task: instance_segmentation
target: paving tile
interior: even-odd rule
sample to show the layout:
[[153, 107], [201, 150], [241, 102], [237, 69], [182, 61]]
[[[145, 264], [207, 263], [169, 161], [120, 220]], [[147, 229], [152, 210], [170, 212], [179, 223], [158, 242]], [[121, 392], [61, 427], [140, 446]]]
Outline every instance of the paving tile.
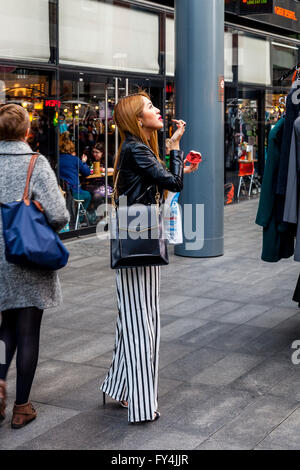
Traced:
[[201, 372], [195, 375], [192, 379], [192, 383], [199, 383], [215, 385], [227, 385], [231, 383], [247, 371], [253, 368], [257, 364], [262, 361], [263, 357], [236, 353], [231, 353], [224, 357], [214, 364], [208, 367]]
[[176, 295], [177, 294], [170, 296], [160, 296], [160, 308], [161, 312], [172, 315], [175, 315], [177, 310], [177, 306], [182, 304], [187, 306], [188, 305], [192, 302], [192, 300], [189, 296], [185, 295], [186, 296]]
[[173, 341], [174, 339], [178, 339], [185, 334], [193, 330], [198, 327], [203, 326], [208, 321], [199, 319], [191, 319], [187, 318], [180, 318], [169, 325], [163, 327], [161, 331], [161, 339], [164, 341]]
[[85, 365], [52, 360], [47, 360], [38, 366], [31, 394], [31, 399], [35, 401], [46, 403], [52, 400], [63, 392], [67, 393], [73, 390], [75, 390], [81, 385], [100, 375], [98, 369], [94, 367]]
[[[175, 340], [171, 342], [167, 342], [162, 340], [160, 345], [160, 349], [159, 366], [161, 370], [177, 360], [183, 358], [196, 349], [194, 345], [184, 344], [180, 342]], [[175, 377], [180, 379], [180, 376]]]
[[237, 302], [223, 301], [217, 300], [219, 301], [214, 302], [191, 315], [191, 318], [195, 317], [212, 321], [217, 321], [223, 316], [228, 313], [230, 313], [235, 310], [242, 306], [242, 304]]
[[[112, 424], [112, 417], [106, 417], [99, 411], [94, 410], [91, 412], [82, 412], [71, 418], [61, 424], [56, 426], [52, 429], [48, 430], [38, 437], [25, 444], [18, 447], [18, 450], [71, 450], [86, 449], [93, 443], [95, 447], [100, 449], [106, 433]], [[125, 428], [119, 425], [119, 433], [125, 433]]]
[[205, 346], [214, 342], [218, 342], [218, 337], [223, 335], [232, 330], [236, 328], [236, 325], [232, 324], [228, 324], [217, 322], [210, 321], [205, 324], [186, 334], [180, 337], [180, 341], [197, 345], [197, 347]]
[[[299, 441], [299, 425], [300, 413], [299, 402], [298, 407], [295, 411], [291, 411], [284, 421], [280, 424], [271, 432], [260, 443], [260, 448], [279, 448], [289, 450], [299, 450], [300, 446]], [[282, 400], [286, 403], [287, 399]], [[273, 413], [276, 411], [272, 409]]]
[[264, 451], [273, 450], [279, 450], [277, 451], [284, 450], [282, 451], [291, 450], [299, 450], [299, 447], [297, 448], [292, 447], [290, 448], [283, 445], [284, 446], [281, 446], [277, 444], [272, 444], [268, 442], [264, 443], [264, 441], [261, 443], [252, 450], [260, 450]]
[[264, 305], [260, 305], [254, 304], [249, 303], [249, 304], [243, 306], [233, 311], [222, 316], [219, 321], [237, 324], [240, 324], [248, 322], [252, 319], [263, 313], [269, 309], [269, 307]]
[[173, 361], [163, 368], [162, 368], [160, 373], [162, 377], [165, 377], [173, 379], [178, 379], [184, 382], [191, 382], [197, 374], [216, 363], [225, 357], [226, 357], [226, 353], [222, 351], [206, 348], [201, 348], [194, 351], [184, 355], [184, 357], [178, 359]]
[[236, 325], [229, 323], [224, 323], [224, 325], [231, 325], [232, 327], [226, 333], [219, 336], [208, 343], [208, 346], [214, 348], [230, 352], [236, 351], [237, 352], [244, 348], [248, 345], [256, 338], [263, 334], [268, 330], [259, 327], [251, 326], [246, 323], [240, 325]]
[[113, 348], [115, 337], [113, 334], [99, 334], [99, 332], [83, 331], [73, 329], [46, 327], [48, 328], [42, 328], [41, 335], [41, 346], [40, 348], [41, 354], [47, 357], [64, 361], [76, 362], [81, 363], [86, 362]]
[[[241, 389], [253, 390], [261, 394], [268, 392], [272, 393], [277, 384], [286, 384], [291, 382], [291, 376], [294, 372], [295, 368], [291, 361], [283, 360], [279, 359], [277, 356], [273, 356], [266, 359], [241, 376], [232, 383], [232, 386]], [[300, 400], [300, 393], [299, 398]]]
[[108, 308], [102, 309], [100, 306], [89, 305], [85, 306], [80, 306], [80, 308], [63, 310], [58, 314], [50, 316], [44, 318], [43, 325], [58, 329], [62, 328], [63, 329], [67, 328], [72, 330], [100, 332], [99, 333], [103, 332], [103, 326], [113, 322], [111, 321], [116, 321], [117, 315], [117, 309], [113, 310]]
[[[185, 283], [183, 282], [178, 283], [178, 278], [174, 284], [175, 279], [167, 276], [163, 273], [161, 288], [161, 299], [166, 295], [167, 296], [179, 295], [186, 296], [187, 291]], [[219, 283], [212, 281], [202, 280], [200, 285], [198, 280], [189, 279], [188, 283], [189, 289], [188, 293], [189, 297], [202, 297], [204, 294], [212, 289], [218, 289]]]
[[214, 387], [202, 385], [194, 385], [185, 384], [176, 388], [176, 394], [174, 396], [177, 413], [173, 413], [172, 407], [172, 403], [166, 402], [168, 395], [163, 397], [161, 408], [165, 414], [174, 414], [172, 428], [183, 431], [192, 435], [199, 433], [203, 436], [210, 436], [240, 414], [245, 408], [257, 399], [257, 395], [244, 390], [235, 390], [230, 387]]
[[290, 349], [291, 345], [295, 338], [295, 334], [291, 332], [289, 335], [275, 331], [275, 329], [265, 331], [256, 338], [240, 347], [237, 351], [242, 353], [251, 354], [257, 354], [266, 356], [277, 353], [285, 348]]
[[299, 407], [299, 402], [266, 395], [249, 404], [235, 419], [231, 421], [213, 435], [213, 439], [227, 445], [232, 446], [236, 444], [240, 444], [245, 448], [252, 449], [270, 433], [275, 429], [290, 415]]
[[17, 430], [11, 429], [10, 424], [12, 414], [11, 410], [13, 403], [10, 401], [9, 411], [7, 413], [7, 417], [4, 423], [0, 428], [0, 450], [10, 450], [15, 449], [29, 442], [48, 431], [54, 428], [58, 425], [67, 421], [78, 414], [77, 410], [66, 409], [34, 402], [32, 403], [37, 411], [38, 415], [37, 419], [22, 429]]
[[[291, 363], [290, 367], [294, 368], [293, 369], [286, 378], [287, 379], [277, 381], [270, 390], [270, 394], [296, 400], [300, 402], [300, 365], [292, 365]], [[289, 370], [287, 366], [285, 370]]]
[[208, 299], [204, 297], [189, 297], [183, 302], [174, 304], [173, 308], [168, 308], [163, 312], [171, 315], [180, 317], [187, 316], [191, 314], [217, 302], [215, 299]]
[[[267, 328], [271, 328], [275, 327], [279, 325], [291, 317], [295, 317], [295, 311], [290, 308], [279, 307], [275, 307], [268, 310], [264, 313], [258, 315], [247, 322], [248, 325], [262, 327]], [[300, 319], [299, 321], [299, 327], [300, 325]]]
[[162, 418], [154, 423], [137, 424], [135, 425], [128, 424], [125, 410], [121, 408], [115, 410], [115, 416], [106, 416], [102, 411], [84, 412], [70, 419], [66, 422], [41, 436], [33, 440], [27, 444], [19, 447], [18, 450], [24, 449], [39, 450], [54, 450], [64, 449], [73, 450], [77, 449], [90, 450], [111, 450], [115, 449], [120, 450], [135, 450], [165, 448], [162, 443], [166, 442], [171, 449], [181, 449], [183, 444], [187, 450], [193, 448], [200, 444], [204, 438], [199, 435], [192, 438], [183, 432], [179, 432], [166, 427], [162, 423]]

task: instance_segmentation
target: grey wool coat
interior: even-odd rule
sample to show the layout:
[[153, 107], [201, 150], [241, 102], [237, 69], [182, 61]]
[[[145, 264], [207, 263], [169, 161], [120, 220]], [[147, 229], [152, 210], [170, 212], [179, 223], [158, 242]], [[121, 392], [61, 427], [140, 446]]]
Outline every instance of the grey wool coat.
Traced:
[[300, 261], [300, 206], [299, 202], [300, 194], [299, 180], [300, 170], [300, 117], [298, 117], [294, 123], [288, 166], [288, 173], [283, 220], [292, 224], [296, 224], [297, 226], [296, 243], [294, 257], [294, 261]]
[[[6, 261], [2, 224], [2, 220], [0, 216], [0, 311], [17, 308], [34, 307], [43, 309], [59, 305], [62, 300], [61, 290], [57, 272], [36, 270], [15, 265]], [[21, 141], [0, 141], [0, 202], [6, 203], [21, 199], [24, 191], [28, 166], [33, 153], [28, 144]], [[39, 155], [33, 172], [29, 189], [31, 197], [39, 201], [43, 207], [48, 221], [55, 230], [61, 229], [69, 220], [69, 214], [66, 208], [65, 201], [59, 189], [55, 175], [44, 155]]]

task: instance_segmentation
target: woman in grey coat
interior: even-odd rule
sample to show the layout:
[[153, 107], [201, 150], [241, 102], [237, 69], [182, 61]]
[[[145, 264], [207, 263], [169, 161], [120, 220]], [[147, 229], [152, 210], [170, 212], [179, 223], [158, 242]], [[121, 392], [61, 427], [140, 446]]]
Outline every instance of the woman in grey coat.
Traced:
[[[61, 290], [57, 273], [52, 271], [42, 271], [12, 264], [6, 261], [1, 216], [0, 218], [0, 308], [2, 319], [0, 330], [0, 346], [4, 345], [5, 361], [0, 361], [0, 422], [5, 419], [6, 395], [6, 376], [15, 351], [17, 351], [16, 361], [17, 367], [17, 390], [11, 425], [15, 428], [19, 428], [36, 418], [36, 412], [28, 400], [38, 360], [40, 327], [43, 309], [60, 305], [62, 299]], [[29, 133], [30, 123], [28, 113], [21, 106], [13, 104], [0, 106], [0, 202], [6, 203], [21, 199], [25, 188], [28, 166], [33, 153], [26, 140]], [[48, 221], [55, 230], [61, 229], [69, 220], [69, 216], [64, 199], [59, 189], [55, 175], [44, 155], [39, 155], [32, 176], [30, 184], [30, 196], [41, 203]]]

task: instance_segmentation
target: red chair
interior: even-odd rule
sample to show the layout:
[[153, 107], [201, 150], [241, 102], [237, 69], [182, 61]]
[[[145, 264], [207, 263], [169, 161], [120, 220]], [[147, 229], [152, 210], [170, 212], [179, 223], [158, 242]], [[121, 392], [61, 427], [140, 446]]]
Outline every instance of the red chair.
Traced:
[[239, 162], [239, 175], [238, 173], [239, 179], [239, 184], [237, 196], [237, 200], [239, 197], [241, 186], [243, 184], [246, 190], [246, 187], [244, 179], [245, 177], [249, 177], [250, 179], [250, 184], [249, 189], [248, 196], [250, 196], [254, 179], [254, 164], [253, 160], [252, 162], [245, 161], [245, 163], [243, 162]]

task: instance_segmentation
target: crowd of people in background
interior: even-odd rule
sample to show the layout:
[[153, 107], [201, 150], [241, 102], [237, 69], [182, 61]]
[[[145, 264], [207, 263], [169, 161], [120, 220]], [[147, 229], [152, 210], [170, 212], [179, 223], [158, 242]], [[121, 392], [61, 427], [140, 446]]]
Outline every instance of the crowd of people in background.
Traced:
[[[59, 162], [59, 175], [63, 185], [67, 184], [75, 201], [81, 200], [86, 212], [89, 224], [96, 224], [98, 220], [96, 213], [97, 207], [105, 201], [106, 193], [110, 198], [112, 191], [112, 184], [111, 177], [109, 177], [109, 183], [106, 190], [105, 181], [105, 176], [100, 175], [90, 180], [85, 179], [89, 176], [93, 174], [94, 163], [99, 163], [99, 170], [105, 171], [105, 148], [103, 143], [95, 143], [94, 140], [90, 140], [91, 146], [83, 145], [86, 143], [81, 135], [81, 144], [78, 149], [83, 148], [79, 155], [76, 154], [76, 148], [69, 132], [66, 131], [60, 134], [59, 143], [59, 149], [60, 153]], [[107, 167], [108, 171], [113, 171], [114, 159], [112, 156], [108, 156]], [[80, 223], [85, 223], [81, 217]]]

